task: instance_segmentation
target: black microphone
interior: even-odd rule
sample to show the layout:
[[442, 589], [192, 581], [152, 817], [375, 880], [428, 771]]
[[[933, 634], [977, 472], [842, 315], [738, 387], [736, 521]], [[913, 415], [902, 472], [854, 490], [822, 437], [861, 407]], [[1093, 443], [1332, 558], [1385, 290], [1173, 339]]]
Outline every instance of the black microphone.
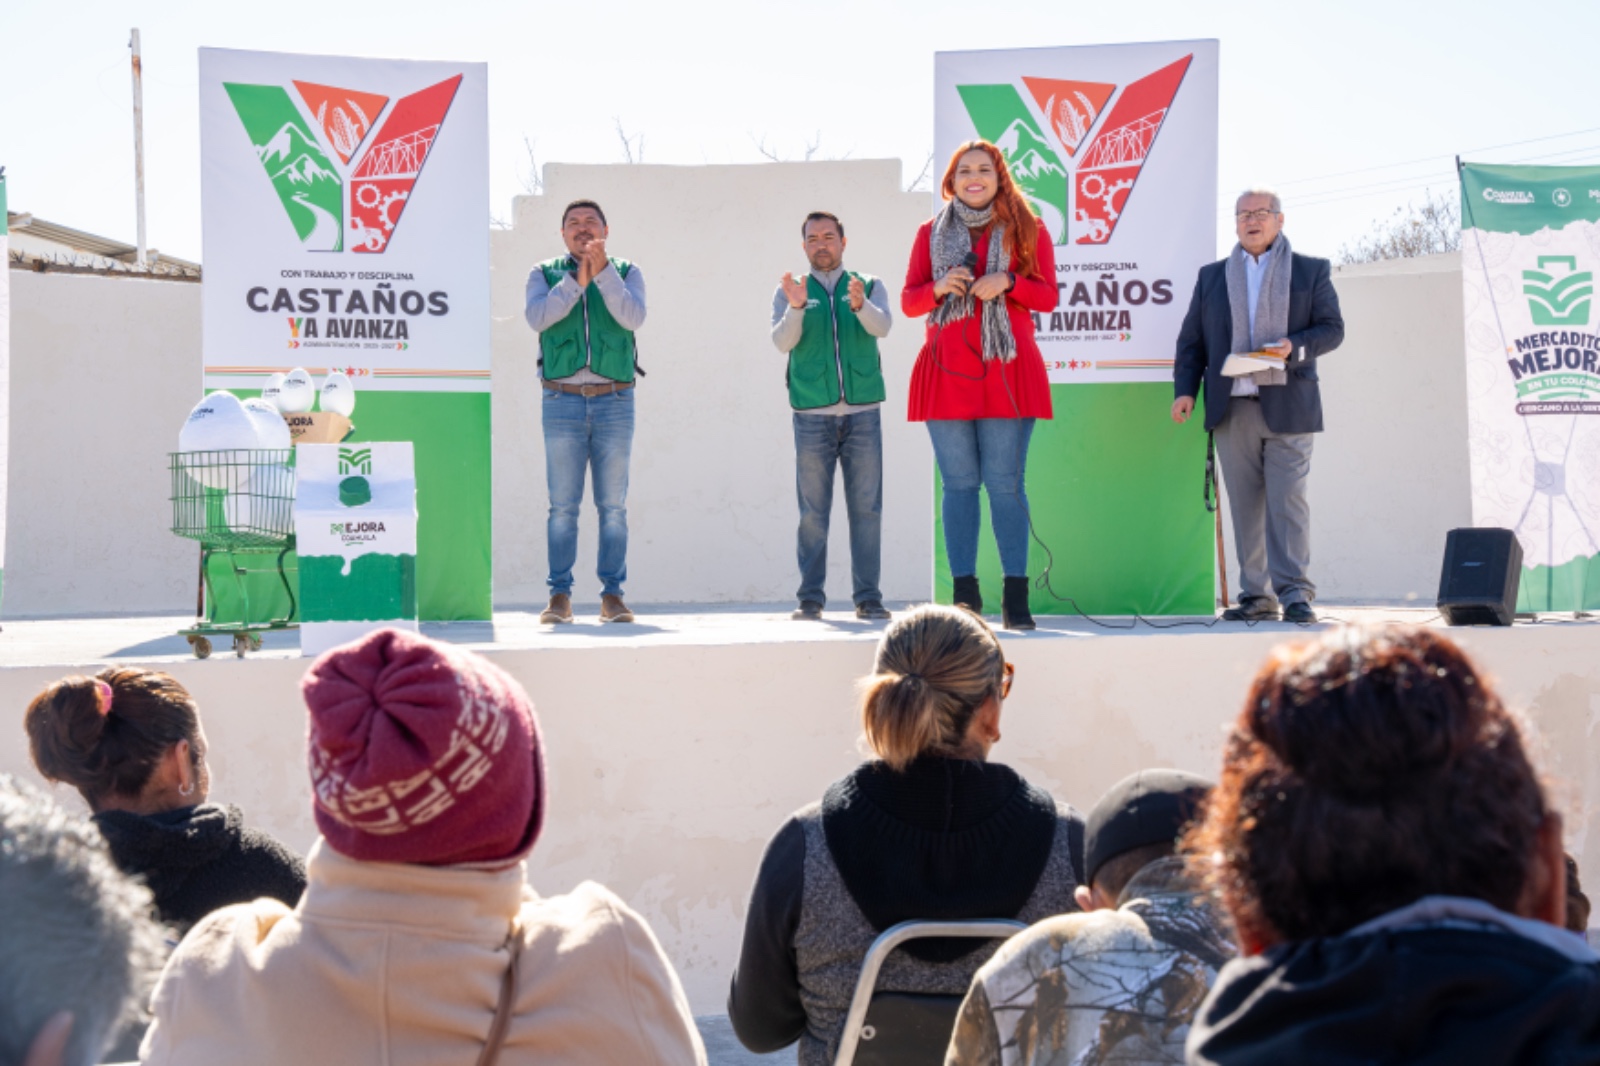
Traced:
[[978, 258], [974, 252], [969, 250], [963, 258], [961, 265], [971, 274], [975, 274], [976, 269], [978, 262]]

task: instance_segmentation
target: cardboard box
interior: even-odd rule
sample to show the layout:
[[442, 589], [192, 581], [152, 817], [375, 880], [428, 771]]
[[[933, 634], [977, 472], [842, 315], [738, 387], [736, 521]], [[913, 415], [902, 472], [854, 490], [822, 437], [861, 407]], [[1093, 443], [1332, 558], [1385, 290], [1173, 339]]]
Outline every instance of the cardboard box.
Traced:
[[312, 412], [287, 414], [283, 416], [290, 430], [292, 446], [303, 443], [312, 444], [325, 444], [338, 443], [346, 439], [353, 430], [353, 424], [346, 416], [333, 412]]

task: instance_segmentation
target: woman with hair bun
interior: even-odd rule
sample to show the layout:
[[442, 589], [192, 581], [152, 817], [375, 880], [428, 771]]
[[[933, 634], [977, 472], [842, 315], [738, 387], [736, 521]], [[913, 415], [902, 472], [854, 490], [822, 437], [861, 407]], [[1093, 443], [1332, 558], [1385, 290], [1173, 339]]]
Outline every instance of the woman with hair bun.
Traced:
[[1184, 843], [1196, 868], [1222, 898], [1246, 957], [1225, 965], [1192, 1027], [1186, 1053], [1191, 1064], [1365, 1063], [1454, 1064], [1600, 1063], [1600, 956], [1560, 928], [1566, 916], [1566, 875], [1561, 818], [1551, 807], [1516, 723], [1485, 678], [1449, 639], [1429, 629], [1395, 627], [1335, 629], [1316, 642], [1278, 649], [1260, 669], [1226, 745], [1221, 781]]
[[1025, 489], [1026, 453], [1035, 421], [1053, 417], [1048, 375], [1034, 335], [1033, 314], [1054, 311], [1059, 300], [1051, 238], [1011, 176], [1003, 153], [992, 143], [975, 139], [955, 149], [940, 188], [947, 206], [920, 227], [912, 249], [901, 304], [907, 317], [928, 316], [926, 339], [911, 374], [908, 419], [927, 423], [943, 487], [942, 522], [956, 604], [982, 614], [983, 602], [976, 575], [980, 515], [979, 488], [986, 489], [1003, 575], [1002, 617], [1006, 629], [1034, 629], [1028, 598], [1029, 509]]
[[[860, 682], [864, 737], [874, 756], [787, 820], [769, 843], [756, 877], [727, 1009], [735, 1032], [750, 1051], [771, 1052], [799, 1041], [799, 1066], [820, 1066], [833, 1061], [863, 957], [877, 934], [906, 919], [1014, 918], [1027, 923], [1078, 909], [1073, 894], [1082, 877], [1082, 815], [987, 756], [1000, 738], [1002, 708], [1014, 674], [993, 631], [978, 616], [954, 607], [922, 606], [892, 621], [879, 644], [873, 672]], [[964, 994], [976, 969], [994, 952], [996, 941], [922, 939], [889, 956], [876, 987], [903, 992]]]
[[87, 803], [121, 870], [142, 877], [152, 890], [161, 920], [183, 931], [210, 912], [230, 904], [270, 897], [294, 906], [306, 884], [302, 860], [267, 834], [243, 826], [239, 808], [208, 803], [210, 775], [197, 705], [185, 688], [167, 673], [116, 666], [91, 677], [73, 676], [52, 683], [32, 700], [24, 716], [33, 762], [44, 778], [73, 785]]

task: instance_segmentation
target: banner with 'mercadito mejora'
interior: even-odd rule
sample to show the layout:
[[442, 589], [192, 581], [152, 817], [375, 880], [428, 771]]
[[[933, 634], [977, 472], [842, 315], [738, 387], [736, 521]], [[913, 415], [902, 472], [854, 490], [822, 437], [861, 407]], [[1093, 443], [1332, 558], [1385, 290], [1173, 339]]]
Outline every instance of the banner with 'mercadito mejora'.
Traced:
[[[1060, 301], [1055, 312], [1035, 314], [1035, 333], [1052, 385], [1054, 420], [1037, 423], [1030, 447], [1026, 485], [1036, 540], [1030, 552], [1030, 577], [1052, 567], [1047, 589], [1035, 582], [1031, 608], [1037, 613], [1072, 613], [1065, 596], [1089, 613], [1210, 615], [1214, 607], [1214, 523], [1203, 502], [1205, 438], [1198, 416], [1182, 427], [1170, 422], [1174, 346], [1200, 266], [1216, 259], [1218, 43], [1203, 41], [940, 53], [935, 56], [935, 180], [960, 144], [979, 137], [998, 146], [1015, 181], [1052, 236]], [[984, 586], [999, 588], [1000, 563], [985, 521], [978, 572]], [[935, 595], [946, 603], [951, 592], [940, 530], [936, 534]]]
[[9, 240], [8, 233], [6, 183], [4, 168], [0, 166], [0, 590], [3, 590], [5, 538], [5, 517], [8, 475], [9, 403]]
[[1524, 554], [1518, 611], [1592, 610], [1600, 606], [1600, 316], [1595, 313], [1594, 278], [1600, 266], [1600, 167], [1462, 166], [1462, 260], [1473, 525], [1514, 529]]
[[200, 53], [203, 245], [203, 355], [205, 387], [250, 396], [274, 373], [302, 366], [318, 378], [335, 369], [349, 375], [357, 398], [351, 442], [413, 441], [418, 510], [416, 584], [419, 615], [426, 620], [488, 619], [491, 614], [491, 477], [486, 64], [384, 60], [204, 49]]

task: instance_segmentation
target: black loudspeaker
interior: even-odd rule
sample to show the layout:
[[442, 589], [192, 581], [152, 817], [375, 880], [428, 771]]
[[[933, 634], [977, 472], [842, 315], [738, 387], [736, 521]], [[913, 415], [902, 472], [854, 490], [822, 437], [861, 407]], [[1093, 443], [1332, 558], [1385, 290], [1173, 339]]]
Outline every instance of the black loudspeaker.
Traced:
[[1488, 625], [1509, 626], [1513, 622], [1522, 566], [1522, 549], [1513, 531], [1499, 528], [1458, 528], [1450, 531], [1447, 538], [1437, 605], [1449, 625]]

